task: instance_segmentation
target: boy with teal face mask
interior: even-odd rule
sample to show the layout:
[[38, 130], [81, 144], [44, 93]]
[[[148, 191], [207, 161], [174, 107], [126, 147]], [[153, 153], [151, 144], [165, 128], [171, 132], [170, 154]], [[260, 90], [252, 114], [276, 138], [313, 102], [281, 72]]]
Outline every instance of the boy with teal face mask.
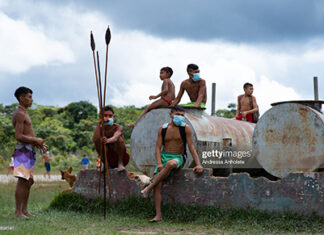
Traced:
[[[105, 143], [108, 158], [109, 168], [117, 168], [118, 171], [123, 171], [128, 163], [130, 158], [127, 152], [123, 136], [123, 126], [114, 123], [114, 111], [112, 107], [106, 106], [104, 109], [104, 135], [101, 139], [100, 130], [100, 122], [97, 126], [93, 137], [93, 141], [97, 151], [99, 155], [102, 151], [102, 147], [101, 143]], [[104, 162], [103, 156], [101, 156], [101, 162]]]
[[[184, 110], [181, 106], [176, 106], [171, 109], [170, 115], [171, 122], [165, 124], [159, 128], [155, 154], [157, 162], [154, 172], [153, 182], [141, 191], [143, 197], [147, 197], [151, 190], [154, 189], [153, 197], [156, 210], [156, 216], [149, 222], [157, 222], [162, 220], [161, 209], [161, 191], [162, 181], [168, 177], [171, 177], [175, 171], [183, 167], [185, 159], [185, 148], [187, 143], [190, 152], [196, 165], [192, 170], [200, 175], [203, 171], [203, 168], [200, 163], [197, 153], [193, 145], [193, 141], [190, 127], [184, 123]], [[180, 128], [184, 128], [185, 141], [183, 138]], [[163, 152], [160, 151], [163, 145]]]
[[192, 102], [190, 102], [186, 104], [182, 104], [181, 106], [205, 108], [205, 107], [207, 100], [206, 84], [205, 80], [200, 77], [200, 72], [199, 67], [195, 64], [189, 64], [187, 67], [187, 72], [189, 76], [189, 78], [185, 80], [181, 83], [180, 90], [176, 98], [173, 102], [172, 105], [178, 105], [183, 95], [184, 91], [186, 91], [191, 101]]

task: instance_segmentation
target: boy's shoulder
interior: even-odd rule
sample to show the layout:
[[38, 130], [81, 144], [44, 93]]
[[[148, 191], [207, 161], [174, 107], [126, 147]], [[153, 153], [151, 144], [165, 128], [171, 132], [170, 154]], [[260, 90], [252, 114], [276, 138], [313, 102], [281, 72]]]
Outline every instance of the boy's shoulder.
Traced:
[[163, 82], [170, 83], [174, 84], [173, 83], [172, 80], [170, 79], [172, 78], [167, 78], [163, 80]]
[[202, 78], [201, 77], [197, 83], [200, 85], [205, 85], [206, 83], [206, 81]]
[[187, 79], [186, 79], [181, 82], [181, 86], [185, 86], [190, 85], [190, 78], [189, 78]]
[[17, 119], [18, 117], [18, 119], [25, 118], [27, 113], [26, 113], [21, 110], [17, 108], [13, 113], [12, 116], [13, 119]]
[[123, 128], [123, 126], [117, 123], [113, 123], [113, 126], [116, 128], [120, 127]]

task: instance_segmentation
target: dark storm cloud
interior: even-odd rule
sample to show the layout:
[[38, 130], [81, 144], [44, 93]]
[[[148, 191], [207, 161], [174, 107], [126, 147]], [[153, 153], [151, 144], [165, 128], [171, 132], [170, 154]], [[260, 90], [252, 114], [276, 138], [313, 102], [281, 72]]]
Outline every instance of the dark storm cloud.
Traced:
[[[202, 41], [216, 39], [238, 42], [272, 42], [297, 40], [305, 40], [324, 35], [324, 2], [311, 0], [273, 0], [269, 1], [253, 0], [163, 0], [154, 1], [150, 0], [114, 0], [106, 1], [102, 0], [94, 2], [82, 0], [84, 5], [93, 9], [98, 10], [113, 20], [115, 24], [122, 28], [143, 31], [164, 38], [184, 38]], [[80, 1], [75, 1], [75, 3], [80, 3]]]

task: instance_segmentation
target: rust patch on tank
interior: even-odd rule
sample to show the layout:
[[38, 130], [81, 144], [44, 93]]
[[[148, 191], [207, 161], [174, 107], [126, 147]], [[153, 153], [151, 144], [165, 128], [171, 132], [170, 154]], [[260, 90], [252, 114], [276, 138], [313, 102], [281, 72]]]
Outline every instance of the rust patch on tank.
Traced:
[[303, 120], [304, 121], [308, 120], [307, 119], [308, 114], [309, 110], [307, 108], [303, 107], [299, 107], [298, 113], [299, 113]]
[[269, 144], [273, 144], [276, 143], [279, 136], [277, 132], [272, 130], [271, 128], [271, 131], [265, 130], [266, 131], [259, 130], [262, 132], [262, 136], [267, 145]]

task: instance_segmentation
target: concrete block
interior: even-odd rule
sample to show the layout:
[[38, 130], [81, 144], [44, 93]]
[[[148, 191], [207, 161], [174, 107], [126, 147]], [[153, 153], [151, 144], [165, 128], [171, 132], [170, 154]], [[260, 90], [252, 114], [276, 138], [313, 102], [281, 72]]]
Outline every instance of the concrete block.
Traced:
[[[252, 178], [246, 173], [234, 173], [227, 177], [211, 177], [212, 169], [205, 169], [203, 174], [198, 175], [190, 169], [180, 169], [174, 176], [163, 183], [162, 192], [163, 202], [174, 203], [179, 203], [187, 205], [215, 206], [223, 209], [236, 208], [246, 209], [251, 208], [262, 210], [280, 212], [288, 211], [300, 214], [310, 214], [314, 212], [319, 215], [324, 215], [324, 173], [293, 173], [282, 179], [277, 181], [271, 181], [264, 177]], [[126, 172], [118, 172], [114, 168], [110, 173], [112, 193], [111, 201], [113, 202], [119, 199], [132, 197], [130, 196], [140, 197], [141, 186], [135, 179], [130, 179]], [[103, 188], [98, 194], [98, 171], [94, 170], [83, 170], [78, 174], [77, 181], [73, 188], [73, 191], [80, 194], [89, 199], [94, 199], [99, 197], [103, 197]], [[103, 178], [100, 186], [103, 186]]]

